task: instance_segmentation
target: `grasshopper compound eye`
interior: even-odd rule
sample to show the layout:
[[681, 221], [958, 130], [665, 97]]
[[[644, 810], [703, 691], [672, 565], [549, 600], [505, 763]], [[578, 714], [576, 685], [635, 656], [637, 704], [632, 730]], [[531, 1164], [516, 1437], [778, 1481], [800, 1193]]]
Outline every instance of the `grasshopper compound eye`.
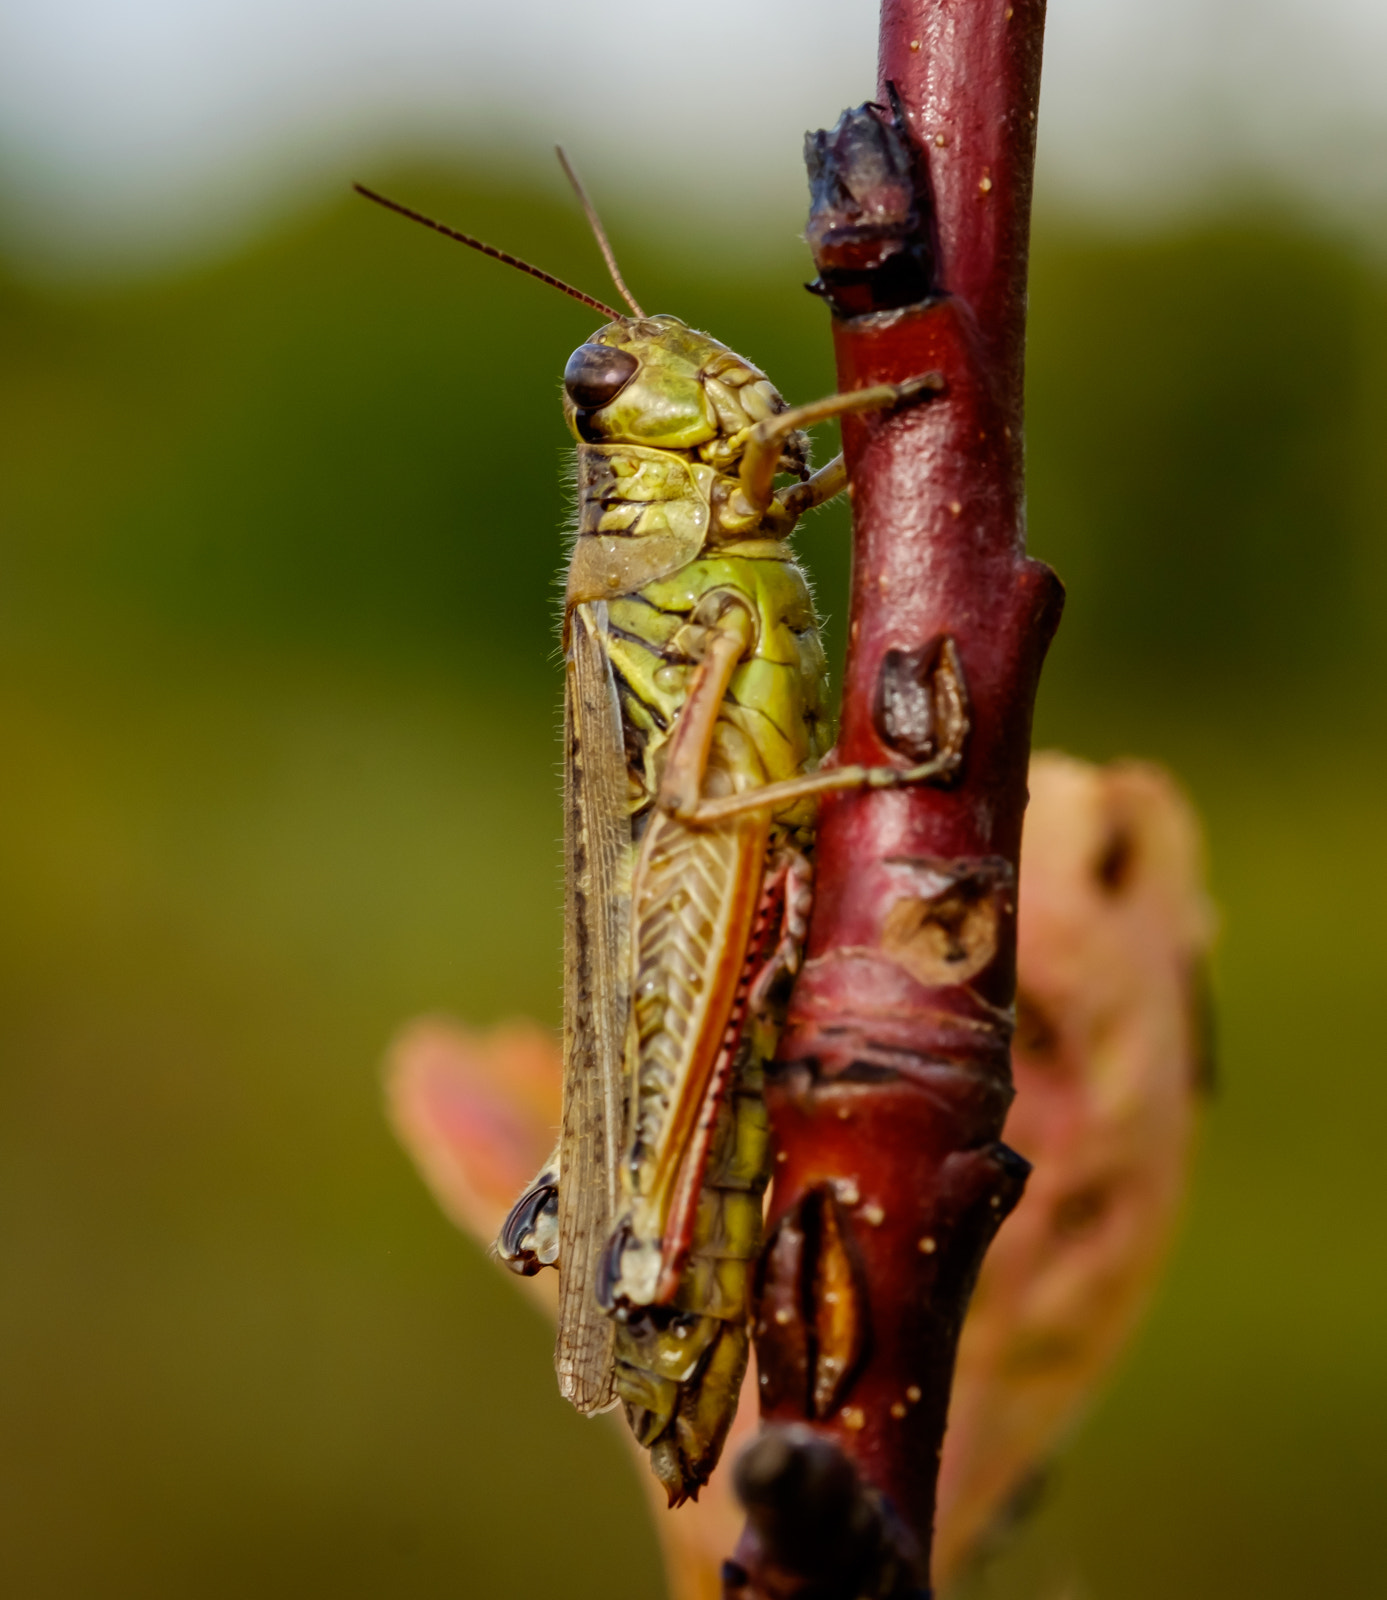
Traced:
[[627, 351], [595, 343], [581, 345], [570, 357], [564, 372], [564, 388], [576, 407], [585, 410], [599, 409], [612, 401], [638, 371], [638, 360]]

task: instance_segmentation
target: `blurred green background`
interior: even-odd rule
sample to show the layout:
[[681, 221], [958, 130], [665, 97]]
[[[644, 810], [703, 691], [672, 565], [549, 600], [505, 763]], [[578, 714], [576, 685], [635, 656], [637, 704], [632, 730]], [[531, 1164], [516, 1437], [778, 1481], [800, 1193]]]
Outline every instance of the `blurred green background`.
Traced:
[[[217, 263], [117, 287], [55, 287], [0, 270], [0, 687], [6, 755], [0, 842], [0, 1590], [23, 1599], [659, 1594], [661, 1578], [642, 1499], [613, 1429], [582, 1422], [556, 1398], [542, 1323], [436, 1210], [384, 1126], [377, 1068], [392, 1031], [413, 1014], [557, 1017], [559, 920], [555, 604], [566, 490], [557, 376], [592, 322], [581, 308], [345, 196]], [[1362, 1597], [1387, 1593], [1381, 1534], [1387, 1406], [1383, 1200], [1375, 1165], [1386, 1103], [1380, 1021], [1387, 711], [1387, 277], [1366, 255], [1271, 208], [1157, 233], [1107, 234], [1042, 213], [1035, 240], [1029, 389], [1032, 548], [1059, 568], [1071, 598], [1042, 692], [1037, 739], [1090, 757], [1156, 756], [1183, 776], [1205, 817], [1224, 930], [1216, 970], [1222, 1064], [1189, 1222], [1165, 1292], [1122, 1376], [1053, 1475], [1040, 1510], [979, 1586], [997, 1600]], [[609, 220], [640, 296], [715, 332], [803, 400], [832, 387], [825, 315], [803, 292], [805, 252], [737, 230], [657, 234], [617, 207]], [[552, 187], [400, 168], [371, 174], [382, 187], [603, 292], [594, 246]], [[834, 629], [845, 611], [845, 523], [828, 511], [800, 541]]]

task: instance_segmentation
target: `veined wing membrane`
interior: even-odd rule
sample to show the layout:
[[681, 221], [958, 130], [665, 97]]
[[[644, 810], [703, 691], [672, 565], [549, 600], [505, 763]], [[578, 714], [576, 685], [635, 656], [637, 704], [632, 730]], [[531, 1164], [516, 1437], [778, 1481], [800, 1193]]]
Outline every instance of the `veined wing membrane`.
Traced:
[[624, 1127], [623, 1056], [629, 1009], [627, 948], [629, 913], [627, 857], [630, 845], [626, 766], [619, 703], [605, 644], [606, 605], [595, 602], [575, 606], [570, 614], [565, 705], [565, 923], [564, 1066], [559, 1207], [560, 1253], [560, 1301], [556, 1367], [561, 1392], [583, 1413], [605, 1410], [616, 1402], [612, 1368], [613, 1324], [598, 1305], [595, 1274], [616, 1212], [619, 1158]]

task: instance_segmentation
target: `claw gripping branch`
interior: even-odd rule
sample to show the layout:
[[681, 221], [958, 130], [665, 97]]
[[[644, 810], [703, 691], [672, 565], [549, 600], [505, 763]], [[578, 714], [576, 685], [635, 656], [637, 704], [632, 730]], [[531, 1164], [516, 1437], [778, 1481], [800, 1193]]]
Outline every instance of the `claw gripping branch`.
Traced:
[[[1055, 574], [1024, 554], [1021, 426], [1026, 254], [1043, 13], [1042, 0], [884, 0], [880, 98], [806, 141], [813, 203], [807, 234], [833, 321], [840, 387], [847, 391], [938, 369], [945, 392], [927, 408], [844, 420], [844, 443], [854, 499], [854, 582], [840, 762], [912, 762], [947, 740], [963, 757], [931, 786], [830, 797], [823, 806], [807, 957], [768, 1089], [778, 1152], [756, 1326], [764, 1418], [797, 1431], [766, 1434], [740, 1476], [749, 1525], [724, 1581], [728, 1600], [857, 1600], [926, 1591], [936, 1480], [958, 1333], [983, 1253], [1024, 1186], [1027, 1164], [999, 1140], [1012, 1091], [1009, 1058], [1014, 1015], [1017, 868], [1035, 685], [1063, 600]], [[843, 1526], [839, 1561], [825, 1556], [814, 1499], [827, 1496]]]

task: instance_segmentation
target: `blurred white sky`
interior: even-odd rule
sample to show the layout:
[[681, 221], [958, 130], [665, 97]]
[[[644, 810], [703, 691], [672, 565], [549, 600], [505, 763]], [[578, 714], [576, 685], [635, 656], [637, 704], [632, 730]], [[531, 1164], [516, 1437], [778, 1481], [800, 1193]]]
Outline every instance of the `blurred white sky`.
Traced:
[[[541, 158], [562, 138], [611, 208], [614, 191], [635, 203], [703, 208], [723, 199], [755, 204], [758, 229], [797, 229], [804, 201], [798, 136], [873, 92], [876, 0], [706, 0], [678, 7], [633, 0], [0, 0], [0, 211], [13, 244], [36, 261], [99, 255], [134, 260], [213, 248], [275, 208], [330, 189], [390, 149], [472, 150], [472, 162], [493, 160], [517, 140]], [[1042, 182], [1048, 198], [1142, 217], [1241, 189], [1286, 194], [1378, 233], [1387, 209], [1387, 0], [1051, 0], [1041, 118]]]

